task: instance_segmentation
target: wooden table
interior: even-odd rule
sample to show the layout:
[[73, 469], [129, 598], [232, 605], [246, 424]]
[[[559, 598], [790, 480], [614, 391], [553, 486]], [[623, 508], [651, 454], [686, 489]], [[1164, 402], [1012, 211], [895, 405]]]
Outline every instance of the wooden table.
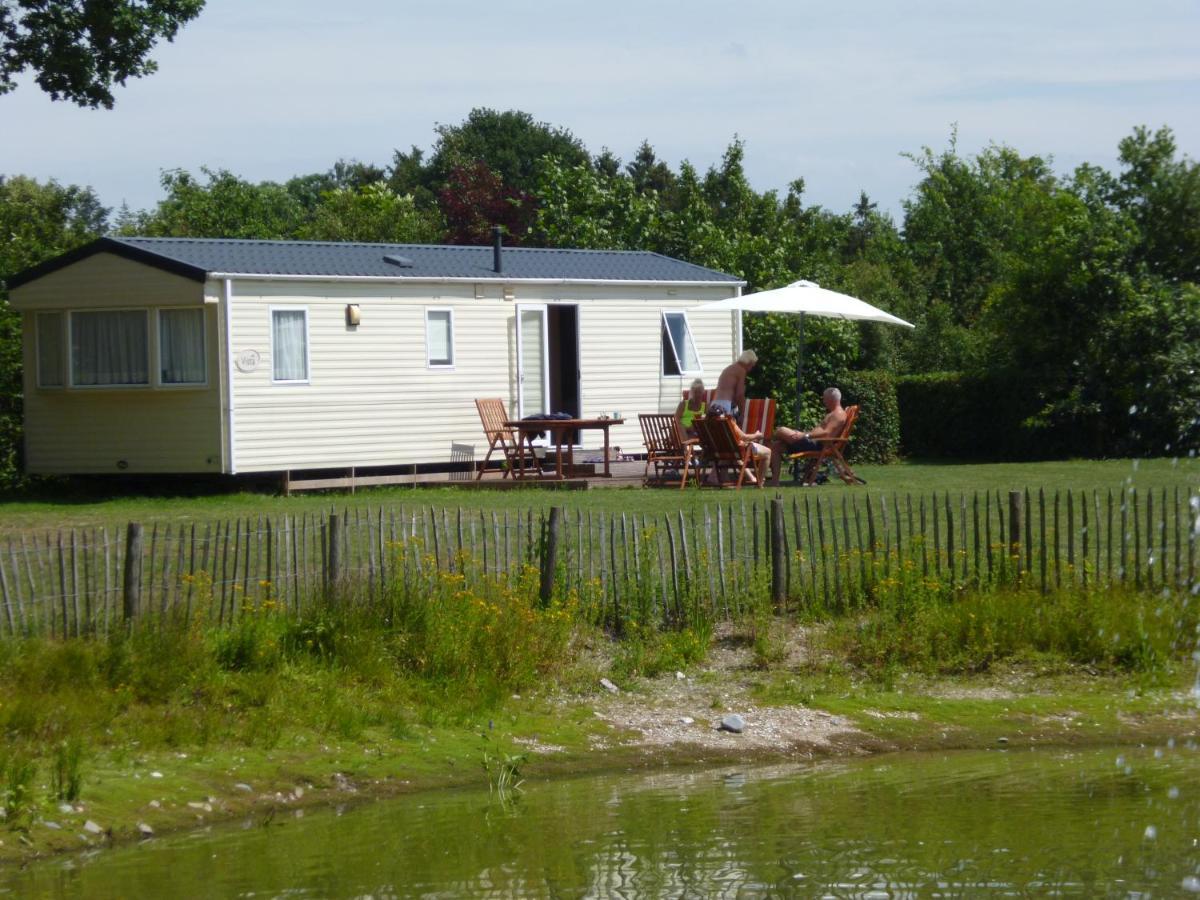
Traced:
[[[526, 443], [533, 456], [533, 439], [543, 432], [549, 432], [556, 448], [556, 479], [564, 479], [563, 455], [564, 437], [576, 430], [602, 430], [604, 439], [604, 464], [603, 477], [611, 477], [610, 464], [610, 427], [625, 423], [623, 418], [577, 419], [525, 419], [505, 422], [504, 426], [517, 430], [520, 461], [516, 474], [518, 478], [524, 477], [524, 456]], [[566, 442], [568, 466], [573, 466], [573, 444]]]

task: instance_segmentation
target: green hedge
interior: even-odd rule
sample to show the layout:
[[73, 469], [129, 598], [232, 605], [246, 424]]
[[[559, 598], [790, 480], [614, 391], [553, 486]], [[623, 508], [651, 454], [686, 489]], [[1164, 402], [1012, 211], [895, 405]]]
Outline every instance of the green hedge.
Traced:
[[839, 386], [843, 394], [843, 405], [858, 404], [860, 409], [848, 451], [850, 460], [866, 463], [890, 463], [897, 459], [900, 443], [901, 425], [895, 380], [890, 373], [878, 371], [855, 371], [842, 375]]
[[1083, 451], [1079, 435], [1068, 429], [1049, 429], [1035, 424], [1042, 404], [1034, 380], [1012, 377], [967, 375], [962, 373], [947, 372], [899, 377], [896, 381], [896, 392], [899, 406], [901, 451], [908, 457], [1003, 460], [1024, 460], [1062, 457]]

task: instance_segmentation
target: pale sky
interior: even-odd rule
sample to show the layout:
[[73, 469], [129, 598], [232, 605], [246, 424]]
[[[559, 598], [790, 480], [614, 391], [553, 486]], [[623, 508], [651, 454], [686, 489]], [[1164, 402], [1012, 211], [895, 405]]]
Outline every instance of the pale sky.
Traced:
[[718, 161], [735, 134], [745, 140], [747, 173], [756, 189], [784, 189], [793, 178], [805, 178], [807, 202], [846, 212], [863, 189], [896, 216], [918, 175], [902, 152], [944, 148], [956, 123], [960, 151], [973, 152], [995, 140], [1026, 154], [1050, 155], [1064, 173], [1084, 161], [1115, 169], [1117, 143], [1137, 125], [1170, 126], [1184, 155], [1200, 158], [1200, 3], [1195, 0], [1039, 0], [832, 3], [791, 0], [584, 3], [573, 0], [409, 4], [372, 0], [210, 0], [198, 19], [154, 52], [160, 72], [117, 89], [114, 110], [89, 110], [50, 100], [27, 78], [0, 100], [0, 172], [93, 186], [105, 205], [149, 208], [161, 197], [161, 169], [225, 168], [254, 181], [325, 171], [340, 157], [387, 165], [395, 148], [431, 147], [436, 123], [459, 124], [474, 106], [521, 110], [576, 134], [594, 155], [606, 146], [627, 162], [644, 138], [674, 167], [685, 158], [702, 170]]

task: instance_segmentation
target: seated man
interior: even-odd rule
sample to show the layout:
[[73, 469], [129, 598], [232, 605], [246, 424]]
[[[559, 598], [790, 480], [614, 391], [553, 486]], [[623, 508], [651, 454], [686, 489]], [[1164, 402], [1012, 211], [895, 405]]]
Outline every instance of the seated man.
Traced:
[[[759, 442], [765, 437], [761, 432], [746, 433], [742, 431], [733, 417], [728, 417], [734, 435], [740, 447], [751, 446], [753, 473], [748, 473], [744, 481], [752, 484], [763, 483], [772, 454], [772, 450], [766, 445]], [[712, 485], [720, 485], [719, 475], [715, 469], [709, 474], [708, 483]], [[720, 412], [714, 415], [721, 416]]]
[[846, 412], [841, 403], [841, 391], [834, 387], [825, 389], [822, 397], [827, 413], [820, 425], [806, 432], [784, 427], [777, 428], [772, 436], [771, 449], [771, 480], [767, 483], [776, 487], [779, 483], [779, 476], [784, 456], [792, 453], [820, 450], [822, 445], [814, 438], [836, 437], [841, 434], [846, 420]]
[[688, 397], [679, 404], [675, 412], [675, 418], [679, 432], [684, 440], [692, 439], [696, 437], [693, 421], [696, 417], [702, 417], [706, 415], [705, 389], [703, 381], [697, 378], [691, 383]]

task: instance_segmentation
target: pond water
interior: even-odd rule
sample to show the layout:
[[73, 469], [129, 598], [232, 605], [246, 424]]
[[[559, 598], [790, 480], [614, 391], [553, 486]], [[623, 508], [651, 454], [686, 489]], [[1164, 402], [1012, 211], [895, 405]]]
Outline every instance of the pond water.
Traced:
[[866, 759], [755, 768], [592, 776], [532, 785], [506, 803], [484, 790], [427, 793], [341, 810], [313, 811], [282, 826], [260, 822], [45, 863], [21, 872], [0, 872], [0, 896], [37, 897], [739, 897], [1200, 896], [1200, 753], [1190, 744], [1146, 749], [888, 755]]

